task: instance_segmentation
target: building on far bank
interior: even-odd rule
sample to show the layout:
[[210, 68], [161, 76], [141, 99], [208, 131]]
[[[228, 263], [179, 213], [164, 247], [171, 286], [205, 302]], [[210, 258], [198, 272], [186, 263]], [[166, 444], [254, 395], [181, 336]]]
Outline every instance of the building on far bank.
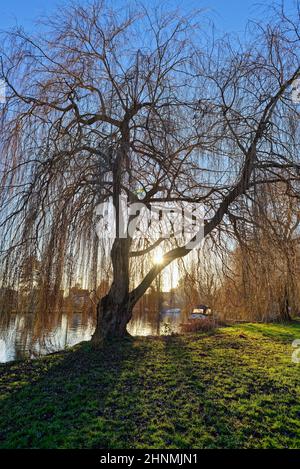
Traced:
[[89, 308], [91, 305], [90, 291], [87, 289], [82, 289], [79, 284], [74, 285], [76, 286], [70, 288], [69, 293], [69, 294], [64, 300], [64, 306], [65, 306], [69, 309], [70, 309], [74, 312], [80, 312]]

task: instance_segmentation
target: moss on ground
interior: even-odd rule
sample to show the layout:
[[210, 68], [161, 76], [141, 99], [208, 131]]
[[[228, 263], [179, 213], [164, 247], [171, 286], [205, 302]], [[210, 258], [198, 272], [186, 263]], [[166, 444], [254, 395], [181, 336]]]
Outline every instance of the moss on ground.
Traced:
[[94, 351], [87, 342], [70, 350], [38, 359], [0, 365], [0, 448], [236, 448], [300, 448], [300, 365], [291, 362], [292, 340], [300, 337], [300, 323], [286, 325], [247, 324], [219, 329], [215, 333], [156, 338], [137, 338], [114, 342], [102, 351]]

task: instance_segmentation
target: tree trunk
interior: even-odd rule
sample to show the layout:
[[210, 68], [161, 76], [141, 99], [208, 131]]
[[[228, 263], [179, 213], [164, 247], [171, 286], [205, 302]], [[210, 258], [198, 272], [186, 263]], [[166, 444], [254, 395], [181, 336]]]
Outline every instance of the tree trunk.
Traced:
[[124, 298], [124, 301], [119, 301], [111, 290], [108, 294], [101, 299], [97, 307], [97, 322], [95, 331], [92, 338], [92, 343], [96, 345], [100, 345], [107, 339], [114, 337], [123, 337], [127, 335], [126, 327], [132, 316], [132, 309], [129, 300]]
[[287, 322], [291, 321], [290, 311], [289, 304], [289, 297], [287, 288], [285, 288], [284, 296], [282, 302], [280, 310], [280, 318], [283, 322]]
[[92, 343], [96, 345], [101, 345], [105, 339], [113, 337], [122, 337], [127, 334], [126, 327], [132, 316], [132, 305], [130, 301], [129, 290], [129, 253], [130, 241], [127, 239], [116, 238], [112, 248], [111, 255], [113, 267], [113, 282], [109, 291], [100, 301], [97, 306], [97, 319], [96, 328], [92, 338]]

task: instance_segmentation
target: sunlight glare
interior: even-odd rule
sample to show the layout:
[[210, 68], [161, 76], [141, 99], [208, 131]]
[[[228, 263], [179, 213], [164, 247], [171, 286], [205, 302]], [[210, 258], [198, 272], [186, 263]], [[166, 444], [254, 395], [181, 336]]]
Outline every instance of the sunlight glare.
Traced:
[[164, 258], [162, 250], [159, 250], [154, 254], [153, 259], [154, 263], [157, 264], [161, 264], [163, 262]]

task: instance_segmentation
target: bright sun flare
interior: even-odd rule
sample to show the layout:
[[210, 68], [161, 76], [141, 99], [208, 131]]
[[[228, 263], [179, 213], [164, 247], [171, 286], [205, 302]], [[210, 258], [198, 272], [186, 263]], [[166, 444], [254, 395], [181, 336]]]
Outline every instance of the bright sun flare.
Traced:
[[161, 264], [163, 261], [163, 257], [164, 259], [162, 251], [158, 251], [153, 257], [154, 263], [157, 264]]

